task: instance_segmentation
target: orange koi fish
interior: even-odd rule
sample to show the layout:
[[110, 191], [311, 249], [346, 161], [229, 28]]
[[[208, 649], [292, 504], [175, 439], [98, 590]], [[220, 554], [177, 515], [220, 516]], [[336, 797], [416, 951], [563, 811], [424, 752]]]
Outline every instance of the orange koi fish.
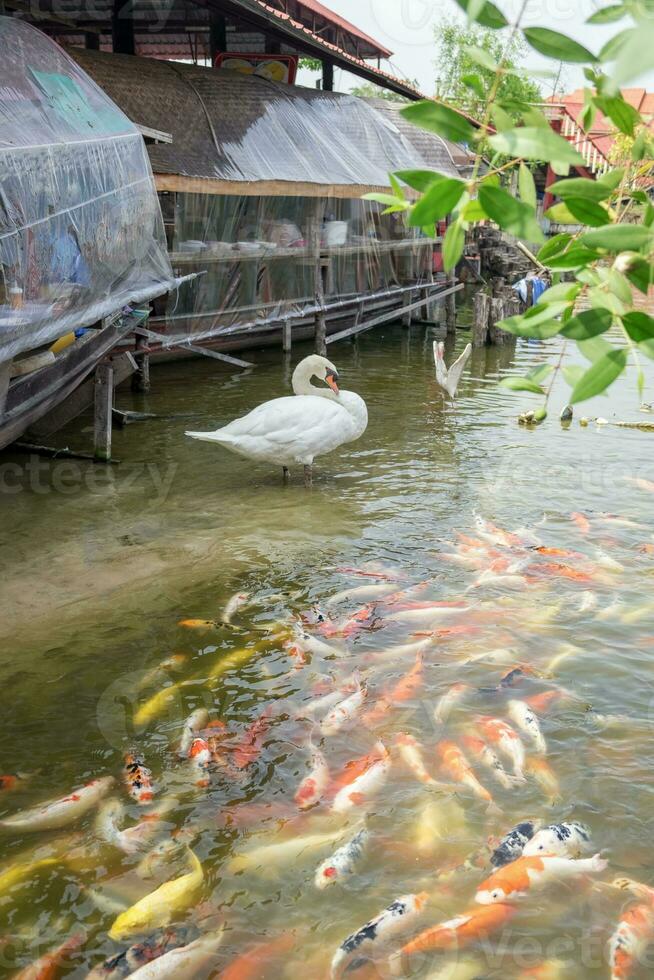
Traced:
[[425, 930], [403, 946], [391, 959], [394, 963], [399, 960], [402, 966], [407, 958], [417, 953], [464, 948], [474, 942], [489, 937], [508, 922], [518, 911], [514, 905], [498, 903], [484, 908], [471, 908], [460, 915]]
[[387, 754], [386, 748], [382, 742], [378, 741], [371, 752], [357, 759], [351, 760], [346, 764], [342, 772], [337, 776], [331, 780], [326, 795], [331, 798], [335, 796], [344, 787], [349, 786], [363, 774], [375, 763], [386, 758]]
[[195, 786], [202, 788], [207, 788], [210, 784], [210, 779], [209, 770], [212, 760], [212, 755], [207, 741], [201, 738], [196, 738], [191, 745], [188, 756], [191, 763], [195, 777]]
[[0, 775], [0, 792], [5, 792], [17, 790], [20, 787], [31, 778], [29, 774], [17, 773], [8, 774]]
[[536, 566], [531, 569], [536, 575], [543, 573], [577, 582], [590, 583], [594, 581], [594, 577], [591, 573], [578, 570], [567, 565], [551, 562]]
[[403, 761], [420, 782], [429, 785], [436, 785], [436, 781], [428, 772], [424, 764], [422, 753], [422, 747], [418, 741], [412, 736], [406, 733], [397, 733], [395, 737], [395, 743], [401, 756]]
[[551, 883], [582, 875], [602, 873], [609, 864], [599, 853], [590, 858], [574, 859], [550, 855], [544, 855], [539, 857], [523, 856], [496, 871], [480, 885], [474, 898], [478, 904], [487, 905], [498, 903], [515, 902], [546, 887]]
[[270, 726], [270, 720], [272, 713], [272, 706], [268, 706], [256, 720], [249, 726], [240, 742], [233, 751], [232, 759], [235, 766], [239, 769], [244, 769], [255, 761], [259, 756], [263, 747], [263, 741]]
[[590, 522], [586, 516], [578, 512], [573, 512], [570, 516], [581, 532], [583, 534], [587, 534], [591, 531], [591, 526]]
[[308, 775], [303, 779], [294, 796], [294, 800], [298, 807], [303, 810], [310, 808], [320, 801], [326, 790], [329, 780], [329, 769], [323, 753], [317, 748], [311, 745], [311, 769]]
[[59, 974], [60, 967], [79, 949], [85, 940], [85, 936], [81, 934], [75, 934], [69, 938], [56, 949], [49, 952], [14, 976], [13, 980], [54, 980]]
[[609, 942], [609, 958], [611, 970], [611, 980], [628, 980], [639, 967], [647, 949], [654, 939], [654, 906], [646, 904], [638, 904], [631, 906], [622, 913], [618, 925]]
[[422, 652], [418, 652], [415, 663], [411, 670], [378, 700], [374, 706], [362, 716], [362, 723], [367, 726], [373, 726], [383, 720], [389, 710], [399, 705], [412, 700], [416, 697], [424, 682], [424, 668]]
[[545, 758], [541, 756], [530, 757], [526, 765], [527, 770], [534, 778], [547, 799], [552, 804], [560, 800], [561, 796], [560, 784], [555, 772]]
[[479, 798], [489, 804], [494, 805], [492, 795], [478, 780], [465, 756], [459, 747], [453, 741], [440, 741], [435, 748], [441, 763], [442, 768], [454, 781], [467, 786]]
[[448, 639], [460, 636], [474, 635], [478, 634], [482, 631], [479, 626], [461, 624], [434, 630], [418, 631], [413, 632], [412, 636], [419, 637], [432, 637], [440, 639]]
[[498, 546], [511, 549], [523, 547], [523, 542], [519, 535], [505, 531], [492, 523], [484, 520], [481, 516], [477, 515], [475, 521], [477, 533], [482, 540], [486, 541], [493, 546]]
[[183, 619], [178, 622], [178, 625], [187, 628], [192, 629], [207, 630], [216, 628], [218, 624], [215, 620], [192, 619]]
[[511, 761], [516, 776], [524, 780], [525, 751], [523, 743], [514, 729], [507, 723], [500, 719], [487, 716], [482, 716], [477, 720], [483, 737], [496, 747], [501, 754]]
[[553, 547], [541, 546], [534, 548], [534, 551], [543, 556], [564, 558], [571, 559], [585, 559], [586, 556], [579, 552]]
[[337, 813], [344, 813], [356, 806], [364, 805], [380, 792], [386, 782], [391, 766], [391, 758], [383, 743], [379, 743], [384, 754], [355, 779], [336, 794], [333, 801], [332, 810]]
[[142, 805], [152, 801], [154, 794], [154, 789], [151, 772], [144, 764], [142, 757], [132, 752], [127, 752], [124, 757], [125, 762], [123, 771], [125, 783], [129, 793], [136, 802]]
[[564, 691], [557, 689], [543, 692], [523, 699], [526, 704], [537, 714], [543, 714], [549, 711], [555, 702], [565, 697]]
[[239, 956], [219, 972], [220, 980], [259, 980], [270, 966], [284, 954], [290, 952], [296, 940], [292, 934], [286, 933], [269, 942], [259, 944]]

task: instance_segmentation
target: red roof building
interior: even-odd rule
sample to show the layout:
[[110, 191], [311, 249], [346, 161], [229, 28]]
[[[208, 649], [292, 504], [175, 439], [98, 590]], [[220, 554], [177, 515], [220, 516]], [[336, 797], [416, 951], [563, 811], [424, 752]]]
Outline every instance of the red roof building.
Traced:
[[[598, 111], [592, 128], [586, 135], [602, 157], [608, 158], [615, 136], [616, 128], [612, 121]], [[654, 133], [654, 93], [649, 93], [645, 88], [628, 88], [621, 91], [626, 102], [638, 110], [646, 121], [650, 130]], [[566, 95], [550, 97], [547, 101], [555, 105], [564, 107], [568, 115], [576, 121], [584, 105], [584, 90], [580, 88]]]

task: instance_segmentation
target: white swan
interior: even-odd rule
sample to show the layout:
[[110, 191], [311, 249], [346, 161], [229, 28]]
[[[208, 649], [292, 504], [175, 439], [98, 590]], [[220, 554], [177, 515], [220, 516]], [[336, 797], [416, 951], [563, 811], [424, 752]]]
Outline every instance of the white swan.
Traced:
[[433, 345], [433, 349], [436, 372], [436, 380], [438, 385], [449, 394], [453, 400], [456, 396], [459, 382], [464, 369], [470, 357], [472, 350], [472, 345], [468, 344], [460, 356], [448, 369], [445, 364], [444, 357], [444, 343], [434, 341]]
[[[327, 359], [318, 355], [311, 355], [297, 364], [292, 379], [294, 396], [282, 397], [263, 403], [248, 414], [213, 432], [187, 432], [186, 435], [199, 440], [218, 443], [233, 452], [247, 458], [282, 465], [285, 479], [292, 464], [304, 464], [305, 482], [311, 484], [313, 458], [330, 452], [342, 444], [356, 440], [366, 430], [368, 419], [366, 404], [362, 398], [353, 392], [338, 390], [338, 371]], [[313, 377], [326, 382], [329, 387], [317, 387], [310, 382]]]

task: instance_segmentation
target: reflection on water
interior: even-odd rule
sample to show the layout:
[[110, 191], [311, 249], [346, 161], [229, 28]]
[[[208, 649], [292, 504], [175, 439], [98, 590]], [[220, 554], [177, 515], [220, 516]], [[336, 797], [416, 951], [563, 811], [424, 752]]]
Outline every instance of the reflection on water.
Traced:
[[[285, 488], [279, 472], [184, 438], [184, 428], [210, 429], [287, 390], [292, 366], [276, 351], [257, 351], [255, 370], [245, 374], [197, 361], [159, 367], [148, 397], [119, 393], [119, 405], [162, 416], [116, 432], [114, 452], [123, 462], [112, 469], [5, 454], [0, 461], [3, 508], [0, 593], [4, 703], [0, 771], [27, 776], [0, 795], [6, 816], [111, 773], [117, 780], [97, 827], [95, 810], [62, 830], [7, 831], [0, 842], [0, 975], [5, 976], [82, 931], [63, 968], [76, 977], [136, 940], [108, 937], [119, 911], [177, 875], [192, 874], [188, 846], [202, 863], [203, 879], [182, 901], [165, 942], [180, 944], [227, 923], [219, 951], [198, 974], [205, 977], [255, 946], [253, 961], [240, 961], [235, 977], [325, 977], [340, 942], [399, 896], [428, 892], [427, 910], [353, 977], [385, 976], [387, 954], [422, 930], [474, 906], [475, 890], [490, 873], [492, 844], [520, 821], [582, 820], [611, 863], [600, 882], [626, 875], [654, 886], [651, 852], [652, 779], [650, 660], [654, 642], [652, 495], [628, 480], [652, 477], [651, 434], [608, 426], [562, 429], [556, 419], [534, 430], [518, 427], [515, 417], [535, 400], [496, 388], [497, 377], [552, 359], [559, 341], [475, 350], [455, 405], [445, 404], [434, 382], [431, 328], [393, 326], [330, 350], [343, 380], [367, 401], [371, 423], [363, 439], [316, 463], [314, 488], [306, 492], [299, 471]], [[629, 896], [578, 877], [529, 896], [498, 933], [458, 954], [429, 953], [405, 965], [415, 977], [609, 977], [606, 946]], [[528, 745], [526, 779], [506, 787], [478, 760], [474, 771], [497, 805], [490, 808], [443, 758], [443, 743], [464, 746], [470, 760], [485, 716], [507, 721]], [[160, 823], [145, 821], [122, 781], [123, 755], [135, 749], [151, 772]], [[345, 882], [315, 888], [315, 869], [365, 825], [370, 845]], [[613, 393], [582, 407], [588, 417], [641, 420], [632, 377]], [[312, 746], [324, 754], [329, 774], [323, 802], [301, 814], [293, 798], [311, 766]], [[348, 699], [361, 683], [366, 694], [342, 729], [317, 724], [331, 706], [312, 704], [337, 690]], [[213, 761], [179, 759], [183, 720], [194, 711]], [[543, 763], [508, 703], [531, 699], [548, 748]], [[332, 801], [354, 772], [351, 760], [381, 773], [343, 812]], [[414, 736], [433, 786], [419, 782], [397, 733]], [[220, 621], [227, 598], [238, 591], [249, 596], [228, 625], [179, 625], [182, 620]], [[155, 858], [143, 878], [142, 855], [175, 830], [176, 851]], [[84, 419], [61, 437], [72, 447], [89, 444]], [[464, 693], [434, 719], [435, 705], [458, 683]], [[566, 389], [556, 383], [550, 409], [561, 409]], [[549, 973], [525, 972], [549, 960]], [[633, 974], [651, 976], [652, 961]], [[177, 654], [167, 670], [156, 665]]]

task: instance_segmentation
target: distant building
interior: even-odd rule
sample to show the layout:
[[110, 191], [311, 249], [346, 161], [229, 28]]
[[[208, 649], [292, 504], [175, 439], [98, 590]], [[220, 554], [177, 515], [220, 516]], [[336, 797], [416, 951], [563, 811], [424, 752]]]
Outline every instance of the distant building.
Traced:
[[[615, 138], [616, 128], [612, 121], [598, 111], [592, 128], [586, 135], [601, 156], [608, 159]], [[628, 88], [621, 91], [626, 102], [638, 110], [647, 123], [650, 130], [654, 133], [654, 93], [649, 93], [645, 88]], [[549, 97], [548, 101], [554, 105], [564, 107], [568, 116], [576, 120], [584, 106], [584, 90], [580, 88], [566, 95]]]

